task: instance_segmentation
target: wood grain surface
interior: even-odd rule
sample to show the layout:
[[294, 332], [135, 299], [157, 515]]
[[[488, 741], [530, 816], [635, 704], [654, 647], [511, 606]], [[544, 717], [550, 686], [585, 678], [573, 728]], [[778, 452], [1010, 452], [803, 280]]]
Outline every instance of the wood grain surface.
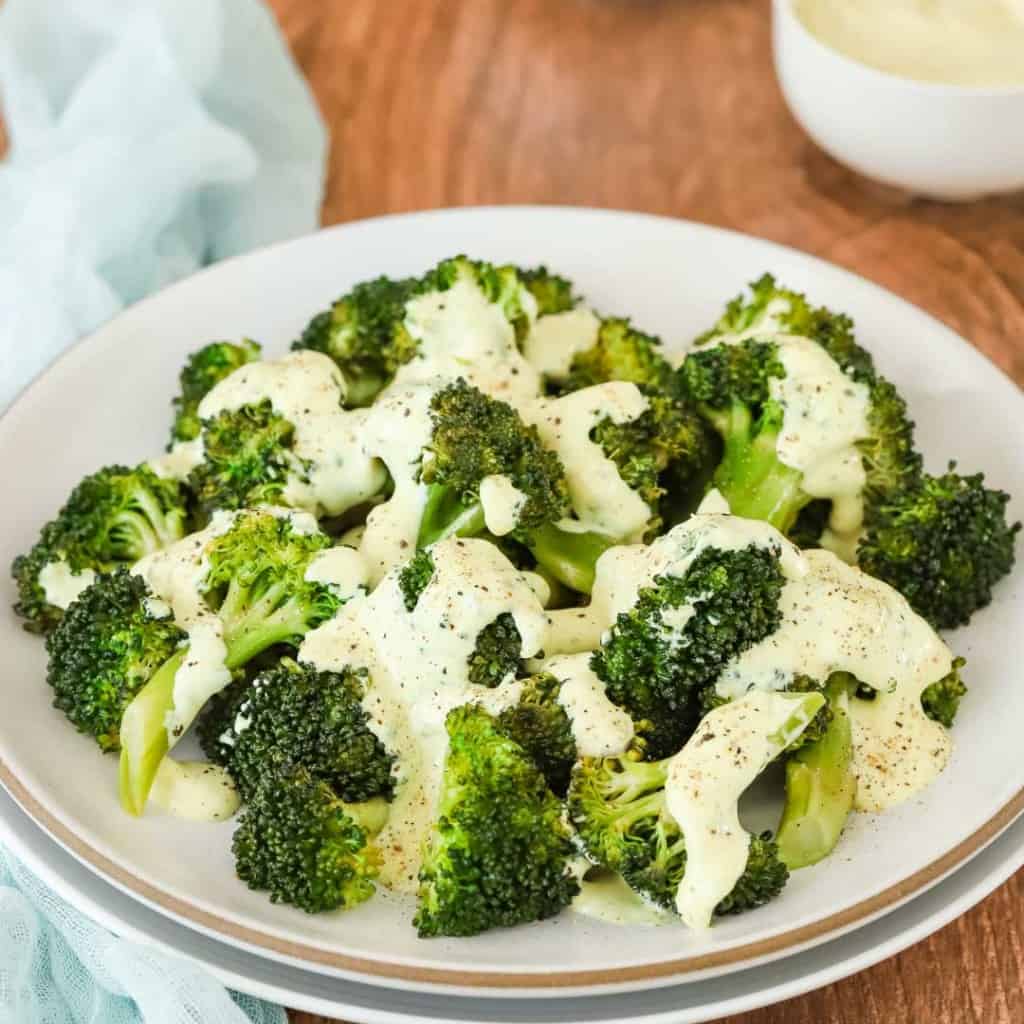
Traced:
[[[823, 256], [889, 288], [942, 319], [1024, 385], [1024, 195], [958, 206], [928, 202], [870, 184], [823, 155], [799, 130], [785, 107], [770, 66], [769, 0], [271, 0], [297, 60], [310, 81], [333, 138], [322, 221], [327, 224], [396, 211], [469, 204], [543, 202], [630, 208], [696, 219], [775, 240]], [[835, 986], [761, 1011], [730, 1018], [726, 1024], [1019, 1024], [1024, 1021], [1024, 883], [1020, 874], [971, 913], [907, 952]], [[324, 1024], [324, 1019], [294, 1012], [292, 1024]]]

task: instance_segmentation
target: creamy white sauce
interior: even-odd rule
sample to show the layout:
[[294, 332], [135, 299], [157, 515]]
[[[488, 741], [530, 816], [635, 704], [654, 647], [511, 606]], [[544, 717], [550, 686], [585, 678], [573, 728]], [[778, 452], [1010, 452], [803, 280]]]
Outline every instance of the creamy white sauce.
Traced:
[[87, 568], [75, 573], [67, 561], [61, 559], [44, 565], [38, 576], [38, 581], [43, 590], [47, 603], [63, 610], [67, 609], [97, 578], [94, 570]]
[[342, 600], [346, 601], [354, 597], [369, 586], [369, 578], [366, 563], [358, 550], [340, 544], [334, 547], [323, 550], [312, 559], [304, 575], [306, 581], [325, 585]]
[[576, 913], [611, 924], [620, 925], [662, 925], [674, 921], [673, 916], [661, 908], [646, 901], [637, 893], [618, 875], [610, 871], [594, 872], [595, 877], [581, 879], [579, 892], [571, 903], [571, 909]]
[[528, 499], [526, 494], [517, 488], [507, 476], [500, 474], [485, 476], [480, 483], [479, 492], [486, 527], [491, 534], [500, 537], [507, 535], [515, 529], [522, 511]]
[[719, 514], [726, 515], [730, 514], [731, 510], [729, 503], [722, 493], [716, 488], [711, 488], [703, 498], [697, 510], [697, 514]]
[[684, 835], [687, 857], [686, 869], [676, 895], [676, 907], [684, 923], [695, 930], [709, 927], [716, 906], [730, 893], [746, 868], [750, 837], [739, 821], [738, 802], [743, 793], [772, 760], [802, 733], [824, 702], [822, 694], [784, 694], [754, 691], [706, 714], [691, 739], [670, 762], [665, 790], [666, 808]]
[[604, 685], [589, 667], [590, 653], [586, 653], [549, 658], [542, 666], [542, 670], [549, 673], [562, 683], [557, 698], [570, 720], [574, 740], [580, 757], [611, 757], [625, 752], [635, 734], [633, 723], [629, 715], [607, 698]]
[[633, 383], [612, 381], [585, 388], [553, 400], [540, 401], [522, 410], [523, 419], [535, 425], [544, 444], [557, 453], [564, 467], [573, 509], [581, 522], [597, 531], [627, 542], [641, 540], [652, 513], [645, 501], [621, 479], [615, 463], [590, 436], [592, 430], [606, 418], [617, 424], [627, 423], [639, 417], [648, 407], [647, 400]]
[[173, 747], [208, 700], [230, 682], [231, 674], [225, 664], [227, 653], [221, 620], [207, 605], [202, 592], [209, 569], [208, 553], [211, 542], [228, 531], [240, 516], [271, 515], [288, 519], [297, 532], [310, 533], [319, 531], [315, 521], [308, 513], [269, 507], [245, 512], [216, 511], [209, 526], [143, 558], [133, 567], [132, 572], [144, 578], [153, 596], [161, 605], [150, 605], [151, 615], [169, 607], [176, 625], [187, 633], [189, 651], [174, 677], [173, 704], [165, 719], [169, 747]]
[[430, 548], [436, 571], [412, 612], [407, 611], [398, 583], [399, 568], [390, 571], [370, 595], [353, 600], [332, 620], [307, 635], [300, 651], [300, 659], [328, 671], [350, 666], [367, 668], [371, 679], [363, 702], [372, 730], [399, 759], [397, 786], [388, 821], [376, 841], [384, 853], [381, 882], [406, 893], [415, 891], [423, 841], [433, 822], [447, 746], [444, 722], [450, 709], [475, 701], [494, 714], [518, 701], [522, 684], [509, 680], [492, 690], [469, 683], [469, 659], [480, 631], [503, 613], [511, 614], [521, 635], [523, 658], [534, 656], [541, 650], [548, 622], [530, 577], [516, 570], [495, 546], [484, 540], [452, 538]]
[[918, 80], [970, 86], [1003, 86], [1024, 84], [1024, 2], [1020, 0], [796, 0], [795, 9], [802, 22], [822, 42], [856, 61], [895, 75]]
[[203, 442], [201, 437], [188, 441], [177, 441], [169, 451], [148, 460], [147, 465], [158, 477], [185, 480], [193, 469], [203, 461]]
[[944, 642], [892, 587], [848, 565], [829, 552], [816, 549], [803, 554], [809, 570], [801, 578], [788, 578], [780, 598], [783, 620], [779, 629], [728, 665], [716, 685], [722, 696], [736, 696], [751, 690], [781, 690], [799, 672], [824, 682], [832, 672], [847, 671], [879, 692], [872, 702], [856, 699], [850, 701], [858, 809], [880, 811], [901, 802], [924, 789], [943, 770], [952, 748], [948, 731], [925, 715], [920, 701], [922, 690], [951, 671], [952, 654]]
[[177, 817], [195, 821], [212, 822], [227, 820], [235, 814], [241, 803], [236, 787], [226, 770], [216, 765], [200, 762], [180, 762], [165, 756], [157, 770], [150, 793], [150, 800], [162, 810]]
[[428, 487], [418, 480], [421, 459], [432, 434], [430, 404], [435, 392], [433, 387], [422, 386], [403, 390], [389, 389], [367, 411], [361, 438], [364, 455], [385, 464], [392, 479], [394, 491], [387, 501], [374, 507], [369, 513], [360, 542], [360, 552], [367, 565], [370, 582], [375, 585], [393, 565], [409, 560], [415, 548]]
[[598, 339], [601, 322], [594, 312], [585, 306], [578, 306], [571, 310], [539, 317], [524, 341], [523, 354], [530, 363], [544, 378], [554, 381], [562, 380], [569, 374], [575, 356], [593, 347]]
[[762, 337], [776, 345], [778, 357], [785, 370], [785, 376], [770, 378], [769, 393], [784, 409], [782, 426], [776, 444], [777, 457], [784, 464], [803, 473], [802, 489], [812, 497], [833, 500], [829, 526], [838, 533], [851, 533], [859, 529], [863, 516], [861, 496], [866, 478], [862, 457], [856, 443], [869, 435], [868, 416], [870, 403], [868, 387], [848, 377], [822, 346], [807, 338], [774, 333], [775, 322], [770, 305], [764, 319], [739, 335], [723, 335], [716, 339], [715, 344], [731, 344], [753, 337]]
[[[446, 291], [429, 293], [415, 297], [407, 303], [405, 325], [410, 334], [418, 343], [418, 355], [399, 369], [390, 389], [398, 390], [462, 377], [486, 393], [517, 405], [540, 394], [540, 376], [519, 351], [514, 330], [501, 307], [490, 302], [472, 278], [463, 276]], [[531, 322], [536, 316], [536, 301], [524, 287], [520, 295], [520, 302]]]
[[[636, 604], [640, 590], [653, 584], [656, 577], [665, 574], [683, 576], [697, 557], [708, 548], [733, 551], [753, 545], [780, 553], [780, 569], [785, 576], [801, 576], [806, 568], [799, 550], [773, 527], [766, 523], [719, 513], [699, 512], [648, 545], [627, 545], [610, 548], [599, 558], [595, 568], [595, 581], [590, 603], [586, 608], [557, 610], [549, 613], [549, 630], [545, 649], [548, 654], [566, 654], [595, 649], [621, 613], [626, 612]], [[669, 619], [683, 625], [689, 612], [679, 607]]]

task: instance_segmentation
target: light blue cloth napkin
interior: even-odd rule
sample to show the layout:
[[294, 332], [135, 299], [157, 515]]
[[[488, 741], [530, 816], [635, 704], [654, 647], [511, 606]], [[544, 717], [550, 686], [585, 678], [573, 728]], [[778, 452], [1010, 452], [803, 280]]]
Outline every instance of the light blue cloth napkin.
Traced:
[[[126, 305], [211, 261], [316, 228], [327, 142], [316, 107], [268, 11], [256, 0], [6, 0], [0, 7], [0, 96], [11, 150], [0, 168], [0, 409], [69, 343], [107, 319]], [[208, 975], [184, 961], [116, 939], [60, 900], [4, 851], [0, 849], [0, 1024], [284, 1024], [284, 1010], [229, 994]]]

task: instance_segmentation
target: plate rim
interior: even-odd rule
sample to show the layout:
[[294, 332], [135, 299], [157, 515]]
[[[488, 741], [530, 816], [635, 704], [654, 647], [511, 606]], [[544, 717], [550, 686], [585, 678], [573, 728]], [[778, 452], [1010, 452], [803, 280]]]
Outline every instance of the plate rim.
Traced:
[[[1024, 812], [1024, 785], [983, 824], [940, 857], [878, 893], [830, 915], [756, 941], [674, 959], [616, 968], [563, 971], [500, 971], [465, 964], [456, 969], [363, 958], [267, 934], [204, 909], [160, 889], [116, 863], [82, 839], [30, 793], [7, 764], [0, 749], [0, 783], [30, 817], [87, 867], [155, 910], [210, 934], [275, 956], [361, 978], [382, 978], [435, 989], [452, 988], [503, 991], [583, 989], [596, 993], [614, 986], [636, 986], [644, 981], [666, 983], [666, 979], [726, 968], [736, 969], [793, 953], [866, 924], [933, 886], [980, 851]], [[800, 249], [733, 229], [682, 218], [625, 209], [556, 204], [499, 204], [396, 212], [339, 223], [295, 238], [282, 240], [212, 264], [136, 302], [67, 347], [21, 388], [0, 416], [1, 424], [28, 393], [37, 389], [63, 359], [121, 320], [170, 293], [222, 268], [325, 235], [388, 221], [534, 213], [640, 219], [758, 243], [849, 277], [923, 316], [1015, 387], [1017, 383], [999, 366], [947, 324], [883, 286], [833, 262]]]

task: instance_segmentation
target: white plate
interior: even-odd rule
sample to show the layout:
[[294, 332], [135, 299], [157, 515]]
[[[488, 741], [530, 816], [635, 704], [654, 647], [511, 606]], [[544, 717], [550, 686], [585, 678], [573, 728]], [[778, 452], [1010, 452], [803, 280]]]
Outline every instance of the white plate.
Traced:
[[0, 840], [63, 898], [116, 934], [196, 961], [231, 988], [294, 1008], [361, 1024], [464, 1024], [475, 1021], [514, 1024], [578, 1024], [605, 1021], [621, 1024], [695, 1024], [764, 1007], [832, 983], [864, 969], [920, 941], [975, 905], [1024, 865], [1024, 821], [1018, 821], [970, 863], [904, 907], [852, 933], [766, 966], [739, 971], [726, 977], [623, 994], [543, 1000], [512, 998], [486, 999], [397, 990], [354, 982], [290, 966], [199, 935], [123, 894], [67, 854], [21, 812], [10, 798], [0, 789]]
[[[869, 920], [934, 882], [978, 849], [1019, 812], [1024, 775], [1017, 736], [1024, 717], [1024, 689], [1010, 684], [1024, 658], [1023, 595], [1020, 573], [1000, 586], [996, 603], [953, 639], [967, 659], [971, 692], [956, 727], [957, 750], [948, 770], [927, 794], [881, 819], [860, 815], [827, 863], [796, 874], [781, 899], [754, 913], [720, 921], [708, 935], [677, 929], [616, 928], [572, 916], [466, 940], [418, 940], [409, 925], [410, 909], [400, 901], [379, 898], [342, 916], [309, 917], [250, 892], [234, 879], [229, 850], [230, 827], [190, 824], [153, 814], [138, 822], [126, 820], [115, 799], [116, 765], [71, 731], [50, 706], [41, 644], [22, 632], [5, 606], [0, 623], [0, 673], [7, 690], [0, 736], [0, 776], [33, 815], [86, 862], [138, 897], [210, 934], [312, 967], [398, 986], [565, 994], [656, 985], [703, 977], [791, 953]], [[963, 341], [914, 307], [846, 272], [791, 250], [716, 229], [654, 217], [572, 209], [509, 208], [429, 213], [347, 225], [219, 265], [132, 308], [69, 353], [30, 387], [0, 423], [0, 474], [20, 485], [8, 489], [0, 564], [29, 546], [39, 526], [83, 474], [106, 462], [138, 460], [162, 447], [174, 381], [186, 353], [213, 337], [255, 336], [271, 355], [282, 351], [314, 312], [359, 279], [380, 273], [411, 274], [456, 251], [522, 263], [546, 262], [574, 279], [588, 299], [602, 310], [627, 313], [671, 342], [683, 342], [713, 320], [725, 300], [765, 269], [819, 301], [854, 314], [861, 339], [904, 390], [919, 424], [919, 439], [934, 469], [952, 455], [1018, 495], [1013, 511], [1019, 516], [1024, 495], [1024, 452], [1007, 442], [1009, 424], [1020, 423], [1022, 404], [1018, 389]]]

